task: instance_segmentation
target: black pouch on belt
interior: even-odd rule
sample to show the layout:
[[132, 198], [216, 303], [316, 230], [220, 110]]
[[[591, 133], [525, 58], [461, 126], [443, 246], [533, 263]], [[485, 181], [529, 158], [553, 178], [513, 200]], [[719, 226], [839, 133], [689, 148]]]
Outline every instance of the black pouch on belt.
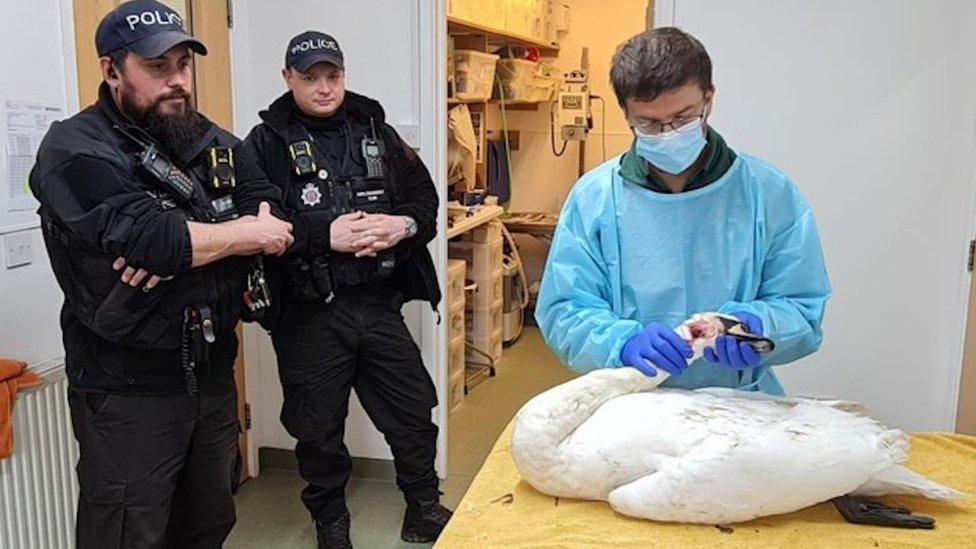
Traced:
[[302, 257], [295, 257], [286, 263], [286, 267], [291, 284], [290, 289], [291, 293], [298, 299], [302, 301], [311, 301], [319, 299], [319, 295], [312, 280], [312, 269], [308, 262]]
[[319, 256], [314, 259], [312, 265], [312, 280], [320, 298], [327, 303], [331, 302], [334, 296], [334, 287], [327, 257], [325, 256]]

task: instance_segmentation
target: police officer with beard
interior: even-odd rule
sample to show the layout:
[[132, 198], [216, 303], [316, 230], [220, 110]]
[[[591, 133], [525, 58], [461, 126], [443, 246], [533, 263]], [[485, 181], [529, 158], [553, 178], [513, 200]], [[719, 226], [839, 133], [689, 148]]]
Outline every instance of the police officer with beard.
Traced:
[[256, 258], [263, 254], [281, 254], [292, 241], [290, 224], [271, 215], [281, 194], [240, 151], [239, 141], [191, 108], [192, 52], [205, 56], [207, 48], [184, 31], [179, 15], [159, 2], [139, 0], [124, 3], [102, 19], [95, 36], [103, 78], [97, 103], [65, 121], [54, 124], [42, 142], [29, 184], [41, 204], [42, 229], [53, 269], [65, 296], [61, 317], [73, 428], [81, 450], [77, 469], [80, 486], [76, 535], [78, 548], [131, 547], [220, 547], [235, 522], [233, 499], [238, 433], [233, 366], [239, 344], [234, 331], [242, 312], [245, 291], [255, 314], [267, 303]]
[[286, 49], [283, 77], [290, 90], [259, 114], [263, 121], [244, 141], [272, 182], [281, 187], [285, 211], [295, 228], [295, 243], [286, 257], [277, 262], [275, 272], [283, 279], [280, 292], [271, 291], [282, 307], [274, 321], [265, 325], [271, 329], [285, 399], [280, 419], [297, 441], [296, 451], [302, 476], [308, 483], [301, 496], [316, 523], [320, 547], [350, 547], [349, 532], [350, 519], [343, 494], [352, 466], [343, 438], [350, 390], [354, 388], [368, 415], [385, 437], [393, 452], [398, 484], [407, 502], [401, 535], [406, 542], [434, 541], [452, 514], [439, 503], [438, 481], [434, 468], [437, 428], [431, 421], [431, 408], [437, 404], [435, 389], [400, 312], [403, 302], [418, 299], [428, 301], [435, 308], [441, 297], [432, 260], [426, 246], [436, 234], [437, 195], [429, 173], [422, 162], [385, 121], [383, 108], [373, 99], [345, 90], [343, 55], [334, 37], [310, 30], [293, 38]]

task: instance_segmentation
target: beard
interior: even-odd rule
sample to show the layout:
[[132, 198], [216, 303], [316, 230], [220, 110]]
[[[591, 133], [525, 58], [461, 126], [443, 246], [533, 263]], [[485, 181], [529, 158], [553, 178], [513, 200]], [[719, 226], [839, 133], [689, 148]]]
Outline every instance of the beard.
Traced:
[[[206, 125], [202, 117], [190, 106], [189, 95], [184, 92], [172, 92], [157, 99], [147, 107], [140, 108], [135, 102], [133, 96], [122, 89], [120, 93], [120, 105], [122, 112], [156, 139], [165, 149], [179, 157], [190, 150], [206, 130]], [[174, 113], [165, 113], [161, 110], [163, 101], [175, 98], [184, 98], [185, 107], [182, 112]]]

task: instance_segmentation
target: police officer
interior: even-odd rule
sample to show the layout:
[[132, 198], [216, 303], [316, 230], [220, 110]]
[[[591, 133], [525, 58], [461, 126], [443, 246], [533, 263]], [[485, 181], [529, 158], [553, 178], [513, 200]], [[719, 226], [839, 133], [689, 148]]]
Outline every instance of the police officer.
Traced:
[[437, 428], [431, 421], [431, 408], [436, 405], [435, 389], [400, 313], [403, 302], [420, 298], [435, 307], [441, 296], [427, 243], [435, 237], [438, 200], [430, 174], [416, 154], [385, 121], [383, 109], [376, 100], [345, 90], [344, 56], [334, 37], [310, 30], [293, 38], [286, 49], [283, 76], [289, 90], [259, 114], [263, 121], [245, 140], [270, 180], [281, 187], [285, 210], [295, 229], [295, 244], [277, 269], [284, 277], [280, 314], [270, 326], [284, 392], [282, 423], [298, 441], [296, 448], [301, 474], [308, 484], [301, 496], [317, 525], [320, 547], [349, 547], [349, 515], [343, 494], [352, 466], [343, 438], [350, 390], [354, 388], [368, 415], [385, 437], [394, 456], [398, 484], [408, 502], [401, 537], [410, 542], [434, 541], [451, 515], [439, 502], [438, 481], [434, 468]]
[[29, 184], [41, 204], [42, 228], [52, 267], [65, 296], [61, 317], [73, 428], [81, 450], [77, 469], [80, 486], [76, 534], [78, 547], [220, 547], [235, 522], [233, 499], [238, 433], [233, 367], [238, 345], [234, 330], [243, 309], [242, 296], [246, 290], [256, 311], [264, 302], [254, 259], [241, 256], [282, 253], [291, 242], [290, 225], [269, 213], [281, 195], [239, 151], [239, 141], [191, 109], [192, 53], [206, 55], [205, 45], [185, 33], [177, 13], [155, 1], [137, 0], [122, 4], [102, 19], [95, 36], [103, 78], [97, 103], [65, 121], [54, 124], [42, 142]]

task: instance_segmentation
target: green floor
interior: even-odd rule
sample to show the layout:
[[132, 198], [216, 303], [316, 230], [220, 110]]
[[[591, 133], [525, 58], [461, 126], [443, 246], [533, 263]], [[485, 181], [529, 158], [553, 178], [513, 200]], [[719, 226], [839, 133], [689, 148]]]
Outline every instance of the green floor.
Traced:
[[[443, 503], [454, 509], [475, 476], [498, 436], [520, 407], [535, 394], [572, 377], [570, 372], [560, 364], [546, 347], [536, 327], [527, 327], [521, 338], [505, 351], [494, 378], [477, 378], [466, 399], [449, 417], [448, 478], [442, 483]], [[315, 547], [315, 530], [299, 499], [299, 493], [305, 484], [294, 470], [263, 468], [261, 476], [244, 484], [236, 498], [238, 521], [225, 546], [229, 549]], [[347, 489], [347, 501], [352, 517], [352, 541], [358, 547], [373, 549], [404, 547], [415, 548], [424, 546], [400, 542], [399, 535], [404, 503], [393, 481], [353, 477]]]

